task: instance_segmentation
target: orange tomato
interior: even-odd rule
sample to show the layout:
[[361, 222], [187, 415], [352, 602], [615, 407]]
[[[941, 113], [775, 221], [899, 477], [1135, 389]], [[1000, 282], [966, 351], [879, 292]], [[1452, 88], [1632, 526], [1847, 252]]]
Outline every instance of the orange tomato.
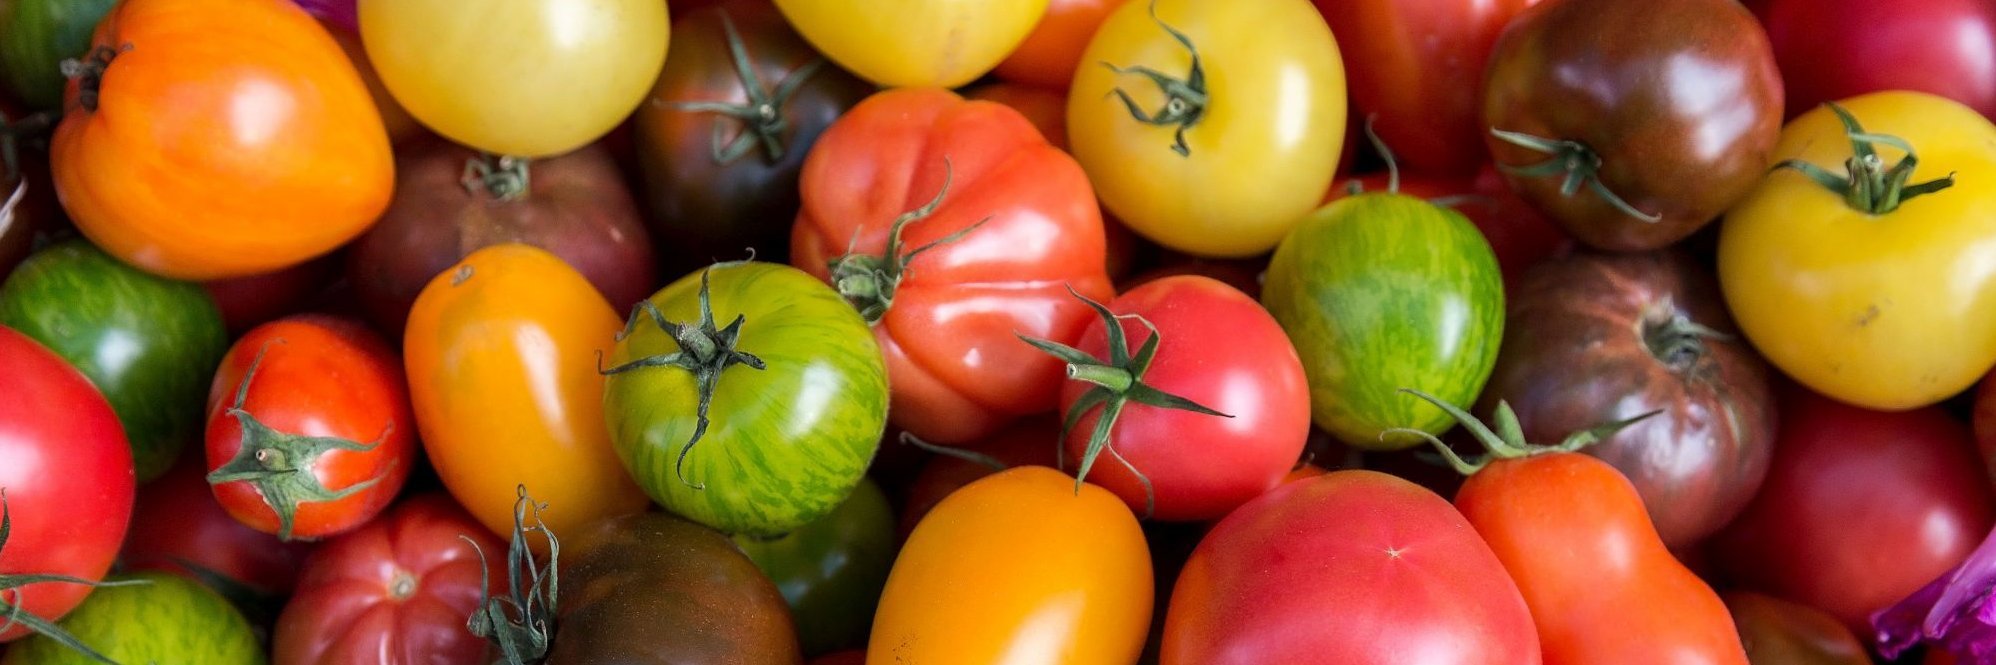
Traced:
[[1070, 85], [1077, 67], [1081, 65], [1083, 54], [1095, 32], [1111, 11], [1122, 3], [1116, 0], [1050, 0], [1045, 13], [1023, 42], [994, 69], [999, 77], [1008, 81], [1056, 89], [1064, 93]]
[[364, 231], [387, 207], [394, 181], [392, 155], [381, 117], [354, 66], [326, 30], [301, 9], [286, 0], [126, 0], [99, 24], [87, 60], [92, 71], [69, 82], [63, 119], [52, 140], [52, 163], [58, 196], [81, 231], [110, 254], [150, 272], [174, 278], [204, 280], [271, 272], [329, 252]]
[[517, 485], [524, 484], [536, 501], [550, 505], [543, 518], [555, 534], [569, 533], [600, 518], [643, 510], [650, 502], [625, 471], [612, 448], [603, 414], [604, 379], [597, 371], [597, 357], [610, 348], [621, 323], [613, 309], [585, 278], [550, 252], [522, 244], [503, 244], [480, 249], [434, 279], [419, 295], [409, 317], [403, 345], [411, 395], [425, 450], [447, 489], [486, 526], [501, 535], [512, 533]]
[[1038, 129], [1049, 144], [1064, 151], [1068, 148], [1066, 130], [1066, 95], [1064, 89], [1056, 90], [1015, 83], [995, 82], [970, 89], [964, 92], [965, 98], [997, 102], [1010, 107], [1019, 112]]

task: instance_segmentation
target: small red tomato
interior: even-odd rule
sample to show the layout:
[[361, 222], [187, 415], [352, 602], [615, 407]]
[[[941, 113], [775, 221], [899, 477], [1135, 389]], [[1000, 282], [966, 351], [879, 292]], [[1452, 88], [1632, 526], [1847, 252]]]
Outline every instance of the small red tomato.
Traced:
[[312, 548], [303, 542], [284, 543], [272, 535], [249, 527], [234, 519], [216, 500], [204, 476], [203, 457], [189, 454], [161, 477], [139, 488], [132, 523], [119, 558], [124, 568], [135, 570], [157, 570], [186, 575], [205, 582], [204, 574], [189, 569], [187, 563], [223, 576], [258, 593], [279, 597], [291, 593], [298, 578], [300, 565]]

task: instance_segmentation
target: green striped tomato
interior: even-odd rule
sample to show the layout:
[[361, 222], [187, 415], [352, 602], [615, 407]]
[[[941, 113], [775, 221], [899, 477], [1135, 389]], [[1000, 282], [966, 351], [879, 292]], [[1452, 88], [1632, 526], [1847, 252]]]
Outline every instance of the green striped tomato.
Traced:
[[[249, 621], [221, 595], [189, 579], [160, 571], [107, 577], [107, 582], [127, 582], [131, 585], [98, 587], [83, 603], [60, 622], [61, 627], [85, 645], [116, 663], [135, 665], [263, 665], [267, 661]], [[101, 662], [39, 634], [10, 647], [0, 665], [95, 665]]]
[[[606, 364], [605, 414], [616, 450], [629, 472], [655, 501], [675, 513], [728, 533], [775, 536], [812, 522], [834, 510], [859, 484], [883, 434], [887, 407], [887, 376], [881, 350], [866, 322], [835, 290], [802, 271], [783, 265], [749, 261], [719, 264], [669, 285], [638, 305]], [[703, 393], [709, 393], [704, 431], [700, 424]]]
[[1303, 361], [1310, 388], [1313, 421], [1348, 444], [1371, 450], [1398, 450], [1422, 443], [1416, 436], [1386, 432], [1397, 427], [1440, 433], [1454, 424], [1447, 414], [1428, 403], [1396, 392], [1401, 388], [1416, 388], [1452, 403], [1472, 403], [1492, 371], [1502, 334], [1504, 303], [1501, 274], [1491, 247], [1474, 225], [1458, 212], [1412, 197], [1389, 192], [1343, 198], [1312, 213], [1281, 242], [1266, 273], [1262, 301], [1289, 335]]

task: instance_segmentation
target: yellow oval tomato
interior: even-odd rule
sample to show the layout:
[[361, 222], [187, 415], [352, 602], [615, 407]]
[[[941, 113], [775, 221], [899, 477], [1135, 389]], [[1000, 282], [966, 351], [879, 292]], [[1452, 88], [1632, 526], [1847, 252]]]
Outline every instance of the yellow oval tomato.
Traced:
[[[1854, 201], [1794, 168], [1778, 168], [1726, 215], [1719, 241], [1719, 275], [1725, 296], [1743, 333], [1774, 365], [1813, 390], [1851, 404], [1882, 410], [1904, 410], [1935, 403], [1967, 388], [1996, 364], [1996, 126], [1968, 107], [1941, 97], [1916, 92], [1879, 92], [1839, 102], [1865, 133], [1894, 136], [1910, 145], [1918, 159], [1909, 181], [1916, 185], [1955, 175], [1951, 188], [1907, 197], [1893, 209], [1882, 197], [1873, 206]], [[1773, 158], [1812, 164], [1832, 181], [1851, 177], [1846, 166], [1858, 149], [1841, 119], [1827, 105], [1802, 114], [1784, 129]], [[1876, 140], [1877, 169], [1883, 176], [1907, 155], [1901, 149]]]
[[979, 479], [949, 495], [919, 522], [894, 563], [876, 615], [866, 662], [872, 665], [911, 663], [1077, 665], [1134, 663], [1142, 651], [1151, 618], [1154, 583], [1145, 537], [1133, 514], [1114, 494], [1091, 484], [1077, 490], [1073, 478], [1047, 467], [1024, 466]]
[[486, 526], [501, 535], [512, 533], [517, 486], [524, 484], [536, 501], [550, 505], [544, 520], [555, 534], [569, 533], [599, 518], [643, 510], [650, 501], [624, 470], [612, 447], [603, 415], [604, 378], [597, 372], [597, 356], [611, 348], [621, 323], [612, 308], [584, 277], [552, 254], [528, 245], [505, 244], [479, 249], [429, 283], [416, 300], [405, 329], [404, 356], [415, 413], [427, 455], [450, 493]]
[[869, 0], [862, 4], [845, 0], [775, 0], [779, 9], [805, 39], [843, 68], [878, 85], [889, 87], [937, 86], [954, 88], [975, 80], [991, 70], [1023, 41], [1046, 11], [1048, 0]]
[[489, 153], [531, 158], [564, 154], [605, 135], [638, 107], [661, 71], [668, 43], [669, 25], [666, 0], [360, 0], [357, 8], [364, 47], [385, 86], [410, 114], [433, 130], [457, 142]]
[[1067, 101], [1068, 142], [1106, 207], [1135, 231], [1163, 245], [1192, 254], [1221, 257], [1245, 257], [1269, 251], [1307, 213], [1318, 206], [1333, 179], [1344, 137], [1347, 108], [1344, 68], [1332, 33], [1308, 0], [1157, 0], [1153, 2], [1127, 1], [1101, 25], [1087, 48]]

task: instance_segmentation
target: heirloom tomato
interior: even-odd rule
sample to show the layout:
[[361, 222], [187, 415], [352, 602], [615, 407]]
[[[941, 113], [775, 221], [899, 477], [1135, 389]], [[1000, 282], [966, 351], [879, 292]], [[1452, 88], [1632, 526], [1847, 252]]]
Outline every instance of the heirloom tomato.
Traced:
[[315, 298], [326, 294], [338, 276], [343, 250], [274, 272], [202, 282], [201, 287], [208, 293], [221, 315], [230, 337], [238, 336], [256, 326], [316, 305]]
[[950, 91], [924, 88], [888, 90], [861, 102], [829, 129], [806, 160], [801, 181], [803, 205], [793, 229], [791, 263], [834, 285], [872, 323], [892, 376], [893, 424], [928, 442], [953, 446], [986, 436], [1019, 416], [1051, 410], [1057, 401], [1062, 364], [1018, 339], [1019, 334], [1071, 344], [1092, 316], [1087, 306], [1070, 295], [1070, 288], [1092, 299], [1107, 300], [1113, 292], [1105, 270], [1104, 223], [1086, 176], [1074, 160], [1049, 144], [1021, 114], [999, 103], [964, 100]]
[[1019, 46], [1047, 10], [1048, 0], [874, 0], [862, 9], [838, 0], [774, 0], [777, 7], [810, 43], [844, 68], [883, 87], [959, 87], [984, 75]]
[[1096, 30], [1118, 4], [1118, 0], [1049, 0], [1045, 13], [1040, 17], [1030, 33], [994, 69], [1000, 79], [1064, 93], [1069, 88], [1077, 68], [1082, 65], [1082, 56]]
[[393, 185], [393, 162], [383, 121], [355, 67], [325, 29], [295, 4], [272, 0], [125, 0], [101, 22], [78, 75], [68, 85], [65, 114], [52, 139], [54, 182], [66, 210], [84, 234], [118, 258], [151, 272], [180, 279], [211, 279], [269, 272], [327, 253], [364, 231], [387, 206]]
[[[1491, 246], [1508, 285], [1536, 263], [1569, 252], [1574, 243], [1571, 237], [1508, 187], [1498, 169], [1486, 162], [1471, 178], [1441, 177], [1410, 173], [1398, 174], [1398, 191], [1459, 211], [1476, 226]], [[1349, 179], [1332, 188], [1326, 203], [1357, 193], [1385, 191], [1392, 187], [1393, 175], [1389, 172], [1375, 172]]]
[[1813, 607], [1753, 592], [1733, 591], [1722, 594], [1722, 598], [1732, 614], [1750, 662], [1759, 665], [1872, 665], [1864, 645], [1836, 618]]
[[8, 136], [7, 131], [33, 130], [33, 125], [51, 121], [45, 116], [23, 116], [13, 104], [0, 95], [0, 280], [33, 251], [38, 234], [56, 229], [60, 215], [45, 154], [32, 148], [16, 136]]
[[61, 105], [66, 81], [60, 64], [63, 60], [83, 56], [90, 46], [93, 31], [101, 19], [117, 4], [117, 0], [0, 0], [0, 75], [0, 80], [22, 101], [40, 109], [58, 109]]
[[103, 658], [92, 659], [45, 635], [33, 637], [9, 648], [0, 659], [0, 665], [83, 665], [104, 662], [140, 665], [262, 665], [267, 662], [251, 624], [224, 597], [188, 578], [157, 572], [112, 576], [119, 584], [94, 591], [86, 601], [61, 622], [61, 627]]
[[1307, 0], [1132, 0], [1112, 12], [1093, 36], [1068, 94], [1067, 123], [1073, 153], [1087, 171], [1105, 207], [1139, 233], [1167, 247], [1203, 256], [1244, 257], [1267, 252], [1322, 199], [1337, 169], [1347, 113], [1344, 66], [1331, 31]]
[[311, 542], [282, 542], [274, 535], [250, 527], [234, 519], [217, 500], [207, 480], [205, 455], [188, 454], [167, 473], [139, 488], [130, 527], [118, 559], [123, 570], [157, 570], [189, 576], [210, 585], [226, 595], [245, 591], [256, 600], [280, 600], [294, 589], [302, 562], [312, 550]]
[[1013, 83], [997, 82], [968, 89], [963, 93], [967, 99], [991, 101], [1003, 104], [1016, 110], [1034, 125], [1052, 146], [1064, 150], [1068, 148], [1065, 124], [1066, 97], [1064, 91]]
[[879, 597], [894, 559], [897, 544], [893, 514], [886, 496], [874, 481], [863, 479], [843, 503], [825, 516], [777, 538], [734, 535], [736, 544], [783, 593], [797, 627], [802, 648], [805, 654], [821, 654], [840, 648], [864, 646]]
[[1996, 3], [1980, 0], [1765, 0], [1759, 10], [1781, 69], [1791, 115], [1798, 115], [1827, 102], [1876, 91], [1905, 90], [1925, 92], [1953, 99], [1989, 117], [1996, 117]]

